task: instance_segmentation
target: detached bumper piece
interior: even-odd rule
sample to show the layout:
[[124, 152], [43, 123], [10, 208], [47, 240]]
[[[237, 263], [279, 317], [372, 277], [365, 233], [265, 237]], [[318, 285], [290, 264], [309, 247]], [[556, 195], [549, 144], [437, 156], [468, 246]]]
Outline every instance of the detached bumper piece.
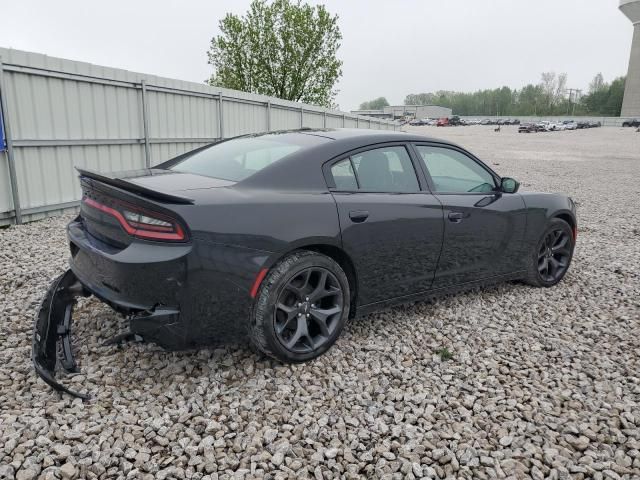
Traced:
[[69, 373], [77, 373], [78, 369], [73, 354], [71, 346], [71, 326], [75, 297], [91, 295], [85, 289], [71, 270], [67, 270], [64, 274], [57, 278], [50, 287], [35, 318], [32, 351], [32, 360], [37, 374], [49, 385], [54, 389], [85, 400], [89, 398], [88, 395], [72, 391], [57, 381], [55, 377], [56, 366], [59, 362], [62, 369]]

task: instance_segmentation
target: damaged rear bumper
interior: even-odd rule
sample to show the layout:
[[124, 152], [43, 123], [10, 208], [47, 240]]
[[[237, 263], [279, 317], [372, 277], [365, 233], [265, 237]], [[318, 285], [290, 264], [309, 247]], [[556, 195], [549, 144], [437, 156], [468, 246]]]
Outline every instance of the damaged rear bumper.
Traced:
[[71, 347], [71, 325], [76, 296], [88, 296], [89, 294], [78, 280], [71, 270], [68, 270], [54, 281], [47, 292], [41, 306], [36, 314], [34, 325], [32, 351], [32, 359], [36, 373], [49, 385], [57, 391], [67, 393], [78, 398], [89, 399], [88, 395], [72, 391], [57, 381], [55, 377], [56, 366], [59, 362], [63, 370], [69, 373], [74, 373], [78, 371]]
[[89, 288], [81, 282], [73, 271], [70, 269], [53, 281], [35, 317], [32, 350], [32, 359], [36, 373], [49, 385], [54, 389], [82, 399], [88, 399], [89, 395], [73, 391], [56, 380], [56, 370], [58, 366], [67, 373], [79, 373], [73, 353], [71, 343], [71, 331], [74, 307], [78, 296], [86, 297], [94, 295], [121, 313], [128, 312], [129, 331], [104, 343], [113, 344], [132, 338], [153, 340], [168, 350], [176, 350], [184, 347], [180, 333], [185, 328], [180, 320], [180, 310], [168, 308], [154, 308], [150, 309], [132, 308], [128, 303], [126, 307], [117, 304], [101, 296], [99, 292]]
[[79, 371], [73, 357], [71, 337], [74, 308], [78, 296], [92, 296], [109, 306], [126, 319], [127, 331], [103, 343], [107, 345], [132, 339], [153, 343], [168, 351], [172, 351], [234, 343], [246, 338], [247, 325], [253, 303], [249, 290], [256, 273], [256, 266], [264, 264], [268, 252], [207, 242], [195, 242], [191, 244], [164, 245], [136, 240], [123, 250], [114, 249], [89, 234], [80, 220], [69, 223], [68, 234], [71, 252], [70, 269], [53, 281], [36, 315], [33, 336], [32, 360], [37, 374], [55, 390], [83, 398], [88, 396], [70, 390], [56, 379], [56, 371], [72, 373]]

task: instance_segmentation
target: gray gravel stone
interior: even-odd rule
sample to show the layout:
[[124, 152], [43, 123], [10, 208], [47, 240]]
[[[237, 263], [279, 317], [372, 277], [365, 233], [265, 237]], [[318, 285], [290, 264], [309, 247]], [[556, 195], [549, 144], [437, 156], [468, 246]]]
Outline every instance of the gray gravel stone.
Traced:
[[60, 473], [63, 479], [72, 479], [76, 478], [77, 472], [77, 471], [74, 465], [70, 463], [66, 463], [60, 467]]

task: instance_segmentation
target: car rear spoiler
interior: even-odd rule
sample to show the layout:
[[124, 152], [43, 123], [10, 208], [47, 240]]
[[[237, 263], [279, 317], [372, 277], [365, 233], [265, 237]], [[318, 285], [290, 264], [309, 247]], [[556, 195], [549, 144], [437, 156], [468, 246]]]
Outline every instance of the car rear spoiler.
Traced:
[[195, 201], [189, 198], [166, 193], [150, 189], [124, 179], [111, 176], [107, 174], [79, 168], [75, 167], [81, 177], [85, 177], [130, 192], [152, 199], [167, 203], [180, 204], [193, 204]]

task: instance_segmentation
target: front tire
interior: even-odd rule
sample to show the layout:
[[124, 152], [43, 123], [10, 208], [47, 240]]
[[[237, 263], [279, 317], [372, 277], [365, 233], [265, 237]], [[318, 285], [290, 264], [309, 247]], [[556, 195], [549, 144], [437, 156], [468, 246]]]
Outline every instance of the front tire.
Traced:
[[569, 224], [560, 218], [553, 218], [548, 224], [530, 257], [527, 276], [523, 280], [530, 285], [538, 287], [550, 287], [559, 283], [568, 271], [572, 258], [575, 245], [573, 231]]
[[299, 363], [313, 359], [323, 354], [333, 345], [339, 336], [349, 316], [350, 292], [348, 280], [342, 268], [330, 257], [311, 251], [296, 251], [287, 256], [272, 268], [260, 287], [254, 306], [250, 322], [249, 337], [254, 346], [266, 355], [286, 363]]

